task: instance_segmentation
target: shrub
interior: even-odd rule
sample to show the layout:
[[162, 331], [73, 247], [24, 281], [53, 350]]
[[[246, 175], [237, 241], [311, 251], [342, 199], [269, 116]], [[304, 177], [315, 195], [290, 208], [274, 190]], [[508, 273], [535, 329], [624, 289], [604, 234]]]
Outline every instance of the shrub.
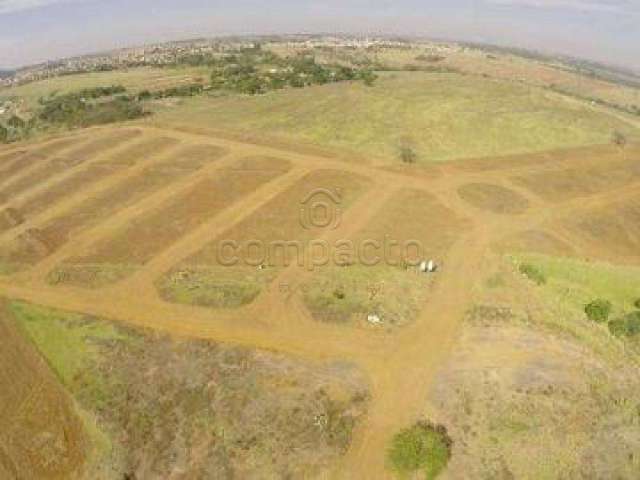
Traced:
[[546, 278], [543, 272], [533, 265], [525, 263], [519, 266], [519, 272], [538, 285], [542, 285], [546, 283]]
[[138, 100], [141, 101], [148, 100], [152, 98], [152, 95], [150, 91], [148, 90], [144, 90], [138, 93]]
[[589, 319], [598, 323], [603, 323], [607, 322], [611, 313], [612, 308], [612, 304], [607, 300], [602, 299], [598, 299], [591, 302], [585, 306], [584, 310], [586, 314]]
[[427, 422], [420, 422], [396, 434], [388, 451], [388, 459], [392, 467], [400, 474], [408, 474], [420, 471], [424, 471], [426, 479], [435, 479], [445, 468], [450, 458], [452, 442], [444, 426], [437, 426]]
[[407, 163], [411, 164], [416, 162], [417, 156], [416, 152], [409, 146], [404, 145], [400, 147], [400, 157], [403, 163]]
[[7, 126], [17, 129], [21, 129], [25, 127], [26, 126], [26, 122], [21, 118], [15, 115], [13, 115], [7, 122]]
[[640, 312], [634, 312], [618, 319], [610, 321], [608, 325], [609, 330], [614, 336], [621, 337], [633, 337], [640, 334]]
[[636, 308], [640, 309], [640, 298], [639, 298], [635, 300], [633, 304], [635, 308]]
[[624, 147], [627, 143], [627, 139], [625, 135], [621, 132], [617, 130], [615, 130], [612, 134], [611, 139], [612, 143], [620, 147]]
[[[38, 116], [40, 121], [52, 124], [64, 124], [71, 127], [85, 127], [139, 118], [145, 114], [141, 106], [137, 101], [125, 96], [115, 97], [111, 99], [94, 103], [87, 100], [85, 96], [72, 93], [65, 95], [52, 97], [41, 102], [43, 107]], [[119, 91], [119, 87], [105, 87], [100, 90], [85, 90], [81, 92], [93, 92], [92, 95], [103, 95], [107, 92]]]

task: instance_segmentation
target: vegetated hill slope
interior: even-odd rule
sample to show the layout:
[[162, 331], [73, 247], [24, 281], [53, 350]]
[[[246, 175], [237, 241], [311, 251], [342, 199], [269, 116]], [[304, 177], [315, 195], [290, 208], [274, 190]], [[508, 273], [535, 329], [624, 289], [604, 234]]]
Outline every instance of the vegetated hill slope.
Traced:
[[40, 97], [46, 97], [53, 94], [60, 95], [80, 90], [113, 85], [121, 85], [131, 92], [136, 93], [141, 90], [148, 89], [161, 89], [208, 79], [209, 75], [209, 69], [204, 67], [192, 67], [162, 68], [143, 67], [134, 69], [69, 75], [55, 77], [18, 86], [5, 88], [0, 88], [0, 97], [23, 98], [29, 107], [36, 106]]
[[456, 159], [525, 153], [558, 148], [609, 143], [614, 130], [618, 130], [631, 138], [637, 135], [637, 130], [620, 119], [595, 110], [586, 103], [568, 101], [555, 93], [510, 82], [487, 79], [469, 75], [416, 72], [390, 72], [382, 74], [372, 87], [356, 83], [344, 83], [298, 89], [289, 89], [258, 96], [199, 97], [186, 101], [178, 107], [157, 112], [154, 117], [157, 122], [183, 126], [194, 126], [247, 133], [257, 137], [273, 137], [354, 151], [387, 162], [399, 162], [401, 148], [407, 147], [415, 151], [415, 162], [438, 162]]
[[38, 352], [21, 334], [7, 310], [3, 301], [0, 305], [0, 413], [0, 479], [69, 479], [81, 468], [84, 458], [84, 435], [80, 419], [75, 415], [71, 400]]

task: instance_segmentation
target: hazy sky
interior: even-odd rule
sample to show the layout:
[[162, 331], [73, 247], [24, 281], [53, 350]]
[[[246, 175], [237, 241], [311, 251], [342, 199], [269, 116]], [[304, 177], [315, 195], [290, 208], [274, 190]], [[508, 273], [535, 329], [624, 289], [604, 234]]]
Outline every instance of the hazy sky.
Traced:
[[481, 41], [576, 55], [633, 68], [640, 72], [640, 0], [326, 0], [322, 1], [292, 0], [235, 0], [231, 1], [197, 0], [0, 0], [0, 66], [13, 67], [78, 54], [163, 40], [245, 33], [303, 33], [326, 32], [367, 34], [413, 34], [454, 39]]

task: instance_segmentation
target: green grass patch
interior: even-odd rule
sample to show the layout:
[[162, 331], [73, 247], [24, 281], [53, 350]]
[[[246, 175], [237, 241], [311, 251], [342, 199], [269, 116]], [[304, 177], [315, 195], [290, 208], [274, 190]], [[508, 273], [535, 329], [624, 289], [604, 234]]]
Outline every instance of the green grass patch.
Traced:
[[377, 314], [385, 325], [401, 326], [412, 321], [419, 312], [424, 300], [425, 291], [429, 284], [429, 276], [417, 273], [417, 270], [384, 265], [376, 266], [352, 265], [326, 267], [313, 273], [312, 280], [304, 286], [303, 300], [316, 320], [334, 323], [347, 323], [366, 319], [369, 314]]
[[417, 165], [456, 159], [527, 153], [559, 148], [596, 144], [609, 144], [613, 130], [620, 130], [629, 138], [638, 138], [637, 130], [616, 118], [593, 110], [587, 105], [573, 104], [541, 90], [510, 82], [503, 82], [456, 74], [413, 72], [383, 72], [373, 86], [366, 86], [359, 82], [346, 82], [299, 89], [285, 89], [258, 96], [241, 96], [235, 95], [189, 99], [175, 108], [158, 112], [155, 120], [162, 123], [227, 130], [260, 136], [265, 135], [292, 141], [350, 150], [393, 164], [402, 164], [403, 145], [411, 144], [411, 158]]
[[[549, 328], [569, 335], [612, 362], [625, 361], [627, 357], [621, 344], [612, 340], [609, 332], [627, 339], [627, 331], [634, 331], [633, 319], [629, 325], [624, 318], [638, 310], [634, 306], [640, 287], [640, 268], [599, 262], [588, 262], [575, 259], [555, 257], [539, 254], [522, 254], [511, 258], [515, 265], [526, 263], [531, 264], [547, 278], [547, 284], [539, 290], [541, 297], [549, 307], [548, 313], [537, 318]], [[596, 319], [602, 324], [606, 323], [605, 317], [611, 319], [609, 330], [593, 324]]]
[[99, 357], [98, 343], [127, 339], [112, 326], [105, 322], [99, 322], [84, 315], [64, 312], [23, 302], [15, 301], [10, 303], [10, 308], [19, 326], [46, 359], [53, 371], [64, 385], [73, 392], [81, 388], [89, 394], [86, 399], [95, 404], [102, 404], [108, 394], [108, 386], [102, 382], [98, 376], [85, 375], [87, 368], [95, 364]]
[[606, 299], [614, 305], [613, 314], [631, 310], [640, 293], [640, 268], [611, 264], [603, 262], [589, 262], [568, 258], [555, 257], [541, 254], [525, 254], [512, 257], [517, 264], [530, 264], [546, 278], [548, 286], [576, 307], [583, 311], [585, 305], [598, 298]]
[[171, 272], [163, 277], [155, 284], [162, 298], [170, 302], [201, 306], [212, 308], [237, 308], [251, 303], [272, 279], [276, 273], [278, 269], [269, 269], [261, 270], [251, 267], [238, 268], [230, 267], [191, 267]]
[[402, 431], [395, 435], [387, 453], [389, 465], [399, 474], [405, 477], [422, 471], [424, 480], [434, 480], [446, 467], [451, 455], [452, 442], [447, 433], [445, 428], [441, 426], [435, 426], [427, 422], [420, 422]]

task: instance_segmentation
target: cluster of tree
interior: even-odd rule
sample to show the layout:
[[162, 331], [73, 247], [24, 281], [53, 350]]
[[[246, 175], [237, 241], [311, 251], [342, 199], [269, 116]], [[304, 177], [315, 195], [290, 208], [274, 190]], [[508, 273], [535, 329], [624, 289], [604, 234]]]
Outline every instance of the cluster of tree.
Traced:
[[62, 95], [54, 95], [40, 99], [41, 109], [37, 116], [38, 120], [47, 124], [64, 125], [71, 127], [84, 127], [138, 118], [144, 115], [144, 110], [136, 97], [126, 95], [126, 89], [121, 86], [111, 86], [86, 89]]
[[183, 85], [152, 92], [148, 90], [143, 90], [137, 95], [137, 99], [141, 101], [174, 97], [182, 97], [195, 96], [201, 94], [206, 88], [201, 84], [195, 83], [193, 84]]
[[41, 131], [61, 126], [66, 127], [85, 127], [133, 119], [145, 115], [142, 105], [135, 96], [127, 96], [125, 88], [119, 85], [83, 89], [75, 92], [64, 94], [54, 94], [39, 99], [40, 108], [32, 117], [26, 120], [16, 115], [11, 116], [6, 122], [0, 124], [0, 143], [8, 143], [25, 139], [32, 135], [36, 131]]
[[372, 85], [377, 77], [374, 72], [368, 69], [355, 69], [351, 67], [340, 65], [325, 65], [317, 63], [314, 56], [300, 56], [292, 58], [280, 58], [269, 52], [268, 59], [261, 54], [259, 63], [253, 56], [246, 54], [239, 58], [227, 58], [225, 62], [216, 66], [211, 74], [211, 85], [212, 89], [227, 90], [247, 94], [260, 94], [287, 87], [300, 88], [312, 85], [320, 85], [335, 82], [355, 80], [361, 80], [367, 85]]
[[640, 299], [635, 300], [634, 307], [638, 310], [625, 314], [620, 317], [610, 320], [610, 316], [613, 310], [613, 305], [610, 301], [603, 299], [597, 299], [584, 306], [584, 310], [588, 318], [593, 321], [598, 323], [607, 324], [609, 330], [614, 336], [621, 337], [638, 337], [640, 334]]
[[256, 64], [272, 64], [279, 61], [279, 56], [268, 50], [264, 50], [260, 44], [256, 44], [253, 48], [242, 48], [222, 54], [212, 52], [206, 53], [187, 54], [176, 58], [176, 61], [166, 66], [203, 66], [218, 67], [226, 64], [235, 63], [245, 63], [250, 62]]
[[3, 123], [0, 123], [0, 143], [8, 143], [20, 140], [28, 137], [35, 127], [36, 123], [35, 119], [26, 120], [14, 114], [7, 120]]
[[426, 54], [421, 54], [416, 57], [415, 60], [423, 62], [437, 63], [438, 62], [445, 60], [446, 57], [440, 55], [432, 54], [428, 54], [424, 53]]

